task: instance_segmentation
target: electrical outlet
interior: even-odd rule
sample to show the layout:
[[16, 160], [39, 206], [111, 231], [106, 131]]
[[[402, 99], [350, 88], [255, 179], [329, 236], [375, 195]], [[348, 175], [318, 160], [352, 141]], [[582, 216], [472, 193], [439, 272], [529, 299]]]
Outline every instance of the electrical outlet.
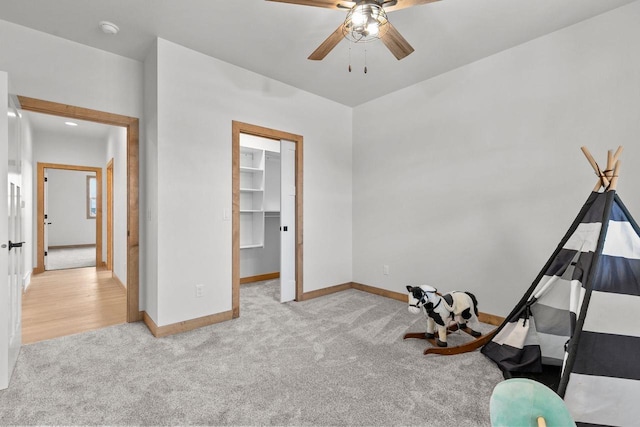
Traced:
[[389, 265], [383, 265], [383, 274], [385, 275], [389, 275]]
[[202, 284], [197, 284], [196, 286], [195, 284], [195, 289], [196, 297], [202, 297], [204, 294], [204, 285]]

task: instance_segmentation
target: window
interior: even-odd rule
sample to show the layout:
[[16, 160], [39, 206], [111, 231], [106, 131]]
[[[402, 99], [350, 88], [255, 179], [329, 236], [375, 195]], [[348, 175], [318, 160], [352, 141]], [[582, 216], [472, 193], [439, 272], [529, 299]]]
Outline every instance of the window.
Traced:
[[97, 180], [95, 176], [86, 176], [86, 207], [87, 219], [95, 219], [97, 215]]

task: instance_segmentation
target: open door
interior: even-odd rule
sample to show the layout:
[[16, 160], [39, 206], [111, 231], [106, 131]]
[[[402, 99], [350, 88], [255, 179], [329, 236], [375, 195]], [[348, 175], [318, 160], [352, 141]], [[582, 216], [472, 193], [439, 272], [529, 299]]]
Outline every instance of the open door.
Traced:
[[296, 297], [296, 281], [295, 266], [296, 252], [295, 248], [296, 240], [296, 208], [295, 163], [296, 156], [295, 149], [295, 143], [290, 141], [282, 140], [280, 148], [281, 154], [281, 174], [280, 221], [281, 219], [280, 230], [281, 241], [280, 250], [280, 264], [281, 302], [293, 301]]
[[8, 75], [4, 72], [0, 72], [0, 211], [0, 390], [7, 388], [16, 363], [21, 344], [21, 303], [24, 262], [22, 234], [22, 196], [21, 173], [21, 147], [19, 119], [16, 103], [8, 96]]

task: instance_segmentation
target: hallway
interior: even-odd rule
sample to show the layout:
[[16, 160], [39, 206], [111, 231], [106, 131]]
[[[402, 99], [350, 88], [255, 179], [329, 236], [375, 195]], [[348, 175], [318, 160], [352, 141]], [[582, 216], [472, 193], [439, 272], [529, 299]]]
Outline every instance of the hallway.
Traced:
[[27, 344], [54, 338], [98, 329], [109, 326], [126, 322], [126, 290], [117, 280], [113, 279], [111, 271], [98, 270], [94, 267], [76, 269], [49, 271], [32, 277], [31, 283], [23, 295], [22, 310], [22, 343]]

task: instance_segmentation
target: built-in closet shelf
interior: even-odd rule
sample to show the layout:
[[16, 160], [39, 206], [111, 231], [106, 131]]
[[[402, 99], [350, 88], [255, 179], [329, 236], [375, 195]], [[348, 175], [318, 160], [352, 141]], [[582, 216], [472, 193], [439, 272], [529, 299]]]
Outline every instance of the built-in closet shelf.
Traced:
[[240, 248], [241, 249], [261, 248], [265, 246], [262, 244], [255, 244], [251, 245], [241, 245]]
[[264, 212], [265, 164], [265, 150], [252, 147], [242, 146], [241, 142], [240, 151], [240, 181], [239, 185], [240, 189], [240, 249], [259, 248], [264, 247], [264, 241], [265, 237], [264, 226], [265, 216]]
[[258, 174], [259, 173], [263, 173], [264, 171], [264, 169], [251, 167], [247, 167], [241, 166], [240, 168], [240, 172], [254, 173]]

